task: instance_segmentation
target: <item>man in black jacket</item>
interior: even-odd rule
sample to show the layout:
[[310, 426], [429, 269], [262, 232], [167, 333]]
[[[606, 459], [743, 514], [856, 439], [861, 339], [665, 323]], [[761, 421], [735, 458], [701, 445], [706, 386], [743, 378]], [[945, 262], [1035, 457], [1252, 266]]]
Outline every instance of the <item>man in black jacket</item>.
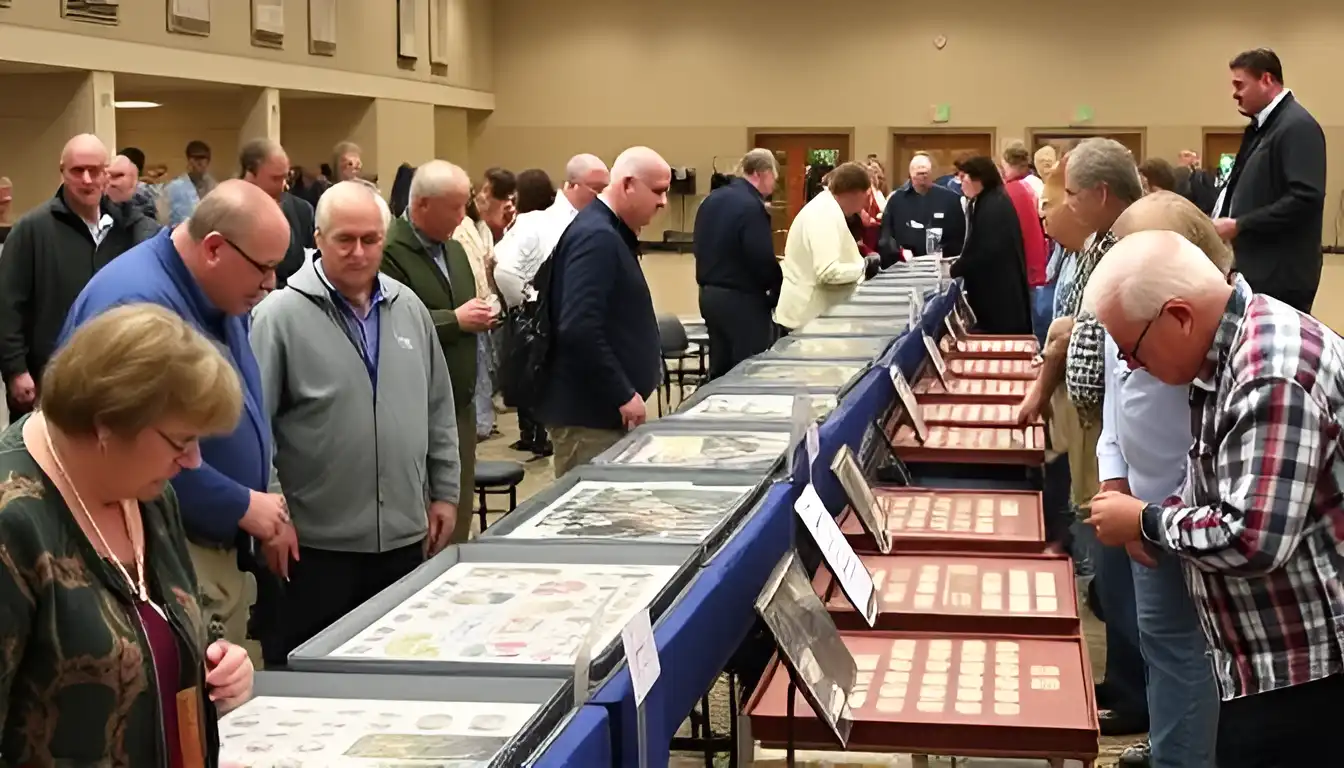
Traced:
[[1321, 242], [1326, 178], [1326, 141], [1320, 125], [1284, 86], [1281, 60], [1271, 49], [1256, 49], [1240, 54], [1230, 62], [1234, 95], [1241, 113], [1252, 120], [1245, 132], [1232, 171], [1213, 211], [1214, 223], [1221, 237], [1233, 245], [1236, 267], [1255, 292], [1272, 296], [1309, 314], [1319, 283], [1322, 266]]
[[644, 398], [657, 390], [661, 376], [659, 333], [651, 297], [638, 257], [638, 233], [665, 204], [672, 177], [668, 163], [650, 148], [636, 147], [623, 151], [611, 168], [611, 183], [596, 201], [579, 213], [561, 236], [551, 258], [551, 279], [548, 289], [553, 337], [547, 382], [537, 413], [550, 430], [556, 477], [600, 454], [648, 418]]
[[52, 199], [24, 215], [13, 227], [0, 260], [0, 372], [5, 379], [11, 421], [31, 410], [38, 396], [42, 370], [55, 349], [67, 313], [79, 293], [98, 270], [136, 244], [153, 236], [159, 228], [155, 221], [145, 218], [136, 207], [115, 205], [104, 194], [108, 178], [109, 153], [99, 138], [88, 133], [72, 137], [62, 151], [60, 165], [62, 184]]
[[925, 154], [916, 154], [909, 166], [909, 180], [891, 194], [884, 209], [878, 247], [882, 266], [886, 267], [903, 260], [902, 251], [907, 249], [915, 257], [927, 255], [927, 235], [930, 230], [940, 230], [942, 255], [946, 257], [958, 256], [962, 250], [966, 226], [960, 193], [935, 184], [932, 174], [931, 159]]
[[278, 203], [290, 226], [290, 244], [276, 274], [278, 289], [284, 287], [288, 278], [301, 268], [306, 260], [305, 249], [315, 249], [314, 235], [315, 231], [314, 208], [307, 201], [288, 192], [286, 186], [290, 168], [288, 156], [279, 143], [269, 139], [255, 139], [245, 143], [240, 151], [241, 178], [258, 187]]
[[709, 334], [709, 377], [716, 378], [725, 374], [738, 363], [769, 348], [774, 341], [774, 326], [771, 315], [782, 283], [782, 272], [774, 252], [770, 215], [765, 201], [774, 191], [779, 169], [772, 151], [755, 148], [742, 158], [740, 177], [711, 192], [697, 211], [694, 230], [694, 250], [700, 310]]

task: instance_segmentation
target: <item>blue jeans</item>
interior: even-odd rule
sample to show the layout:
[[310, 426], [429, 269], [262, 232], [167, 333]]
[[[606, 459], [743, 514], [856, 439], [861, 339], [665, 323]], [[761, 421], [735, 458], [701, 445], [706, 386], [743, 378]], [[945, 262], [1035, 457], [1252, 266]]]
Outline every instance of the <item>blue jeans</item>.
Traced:
[[495, 413], [493, 403], [493, 381], [492, 377], [493, 357], [491, 346], [493, 340], [487, 333], [478, 334], [477, 365], [477, 375], [475, 385], [474, 402], [476, 414], [477, 439], [484, 440], [490, 436], [495, 422]]
[[1043, 349], [1047, 332], [1054, 317], [1054, 303], [1056, 291], [1056, 283], [1052, 283], [1032, 289], [1032, 321], [1033, 331]]
[[1131, 562], [1136, 603], [1140, 646], [1147, 671], [1152, 767], [1157, 768], [1212, 768], [1214, 758], [1220, 701], [1207, 652], [1206, 641], [1184, 579], [1179, 558], [1169, 553], [1160, 553], [1157, 568], [1152, 569]]
[[1101, 604], [1105, 622], [1106, 658], [1104, 687], [1108, 698], [1106, 707], [1124, 716], [1143, 715], [1148, 711], [1148, 698], [1144, 660], [1140, 650], [1134, 579], [1131, 569], [1131, 561], [1124, 547], [1099, 545], [1093, 552], [1093, 562], [1098, 598]]

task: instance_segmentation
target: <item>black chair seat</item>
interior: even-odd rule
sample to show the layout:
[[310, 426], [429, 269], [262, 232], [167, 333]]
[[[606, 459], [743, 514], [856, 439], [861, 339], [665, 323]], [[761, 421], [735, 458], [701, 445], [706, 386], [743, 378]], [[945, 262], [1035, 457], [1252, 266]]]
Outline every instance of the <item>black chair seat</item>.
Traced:
[[523, 464], [515, 461], [486, 461], [476, 463], [474, 485], [478, 488], [505, 488], [517, 486], [522, 482], [525, 476], [525, 469]]

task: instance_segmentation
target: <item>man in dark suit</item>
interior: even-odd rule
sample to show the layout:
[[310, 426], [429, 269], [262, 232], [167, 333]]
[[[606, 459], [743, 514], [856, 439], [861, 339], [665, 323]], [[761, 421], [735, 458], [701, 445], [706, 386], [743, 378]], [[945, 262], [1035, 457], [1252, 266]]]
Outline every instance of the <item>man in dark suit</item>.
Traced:
[[1267, 294], [1309, 314], [1323, 269], [1321, 243], [1326, 177], [1326, 141], [1320, 125], [1284, 86], [1281, 60], [1271, 49], [1254, 49], [1240, 54], [1230, 62], [1234, 95], [1239, 111], [1250, 119], [1229, 178], [1213, 210], [1214, 223], [1220, 235], [1233, 246], [1237, 271], [1242, 274], [1255, 292]]
[[772, 151], [753, 148], [741, 161], [741, 176], [711, 192], [698, 209], [694, 229], [694, 250], [700, 309], [709, 333], [709, 377], [718, 379], [742, 361], [769, 348], [775, 339], [772, 313], [782, 282], [782, 272], [774, 252], [770, 214], [764, 202], [774, 191], [779, 169]]
[[314, 235], [315, 226], [313, 205], [285, 190], [290, 168], [288, 156], [279, 143], [268, 139], [255, 139], [245, 143], [240, 151], [240, 167], [242, 179], [260, 188], [278, 203], [290, 226], [290, 245], [277, 271], [277, 291], [306, 262], [305, 249], [315, 249]]
[[907, 250], [917, 257], [926, 255], [927, 234], [932, 229], [941, 230], [941, 247], [943, 256], [952, 257], [960, 255], [965, 236], [965, 217], [959, 189], [955, 192], [934, 182], [930, 157], [917, 153], [909, 165], [909, 181], [894, 191], [888, 200], [883, 214], [878, 246], [881, 262], [884, 267], [903, 260], [902, 251]]
[[537, 413], [550, 429], [556, 477], [594, 458], [648, 418], [644, 398], [657, 390], [661, 377], [659, 333], [651, 297], [638, 257], [638, 233], [665, 205], [672, 174], [666, 161], [650, 148], [636, 147], [624, 151], [612, 165], [610, 184], [595, 202], [577, 214], [557, 243], [552, 256], [549, 305], [552, 333], [548, 378]]

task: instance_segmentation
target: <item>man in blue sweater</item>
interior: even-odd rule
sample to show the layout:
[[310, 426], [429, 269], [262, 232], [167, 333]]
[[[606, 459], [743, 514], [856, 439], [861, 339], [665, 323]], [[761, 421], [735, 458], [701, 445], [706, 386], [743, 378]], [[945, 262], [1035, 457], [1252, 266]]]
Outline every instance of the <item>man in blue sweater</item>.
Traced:
[[557, 477], [599, 455], [648, 418], [644, 399], [657, 389], [661, 376], [659, 333], [650, 292], [638, 259], [638, 233], [665, 204], [670, 182], [670, 167], [656, 152], [643, 146], [625, 150], [611, 167], [611, 183], [595, 202], [579, 213], [561, 236], [552, 255], [550, 312], [554, 336], [548, 381], [537, 412], [552, 432], [554, 472]]
[[[250, 345], [248, 312], [275, 286], [276, 267], [282, 262], [290, 241], [289, 225], [280, 209], [261, 189], [237, 179], [223, 182], [203, 199], [188, 221], [129, 250], [94, 276], [75, 301], [61, 334], [62, 345], [78, 326], [108, 309], [125, 304], [152, 303], [176, 312], [215, 342], [235, 366], [243, 386], [245, 411], [233, 434], [201, 440], [202, 466], [182, 471], [172, 483], [178, 497], [210, 629], [236, 644], [245, 644], [248, 618], [248, 577], [240, 567], [238, 547], [251, 536], [265, 543], [291, 526], [283, 497], [266, 492], [271, 474], [271, 431], [263, 399], [259, 370]], [[256, 664], [262, 663], [254, 645], [247, 644]]]

